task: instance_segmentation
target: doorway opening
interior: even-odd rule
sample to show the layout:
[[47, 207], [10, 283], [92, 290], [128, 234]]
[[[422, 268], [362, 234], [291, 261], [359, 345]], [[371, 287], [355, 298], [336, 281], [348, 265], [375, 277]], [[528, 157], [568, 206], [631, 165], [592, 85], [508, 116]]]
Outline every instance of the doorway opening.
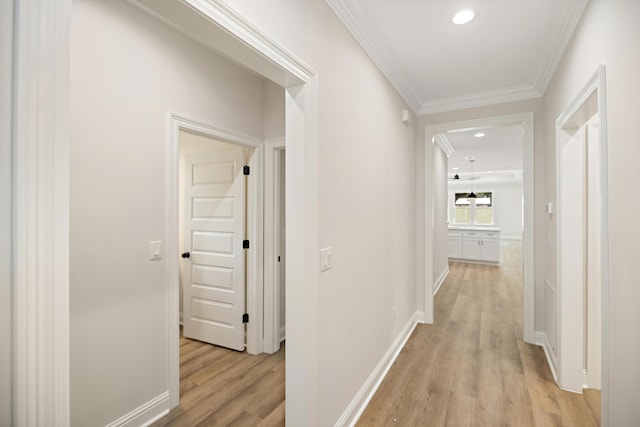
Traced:
[[556, 345], [548, 350], [551, 362], [555, 364], [555, 377], [561, 388], [580, 393], [587, 388], [602, 388], [602, 419], [608, 420], [607, 358], [608, 292], [608, 215], [607, 211], [608, 187], [606, 123], [605, 70], [602, 65], [571, 104], [560, 116], [556, 122], [556, 211], [555, 215], [557, 256], [556, 291], [548, 300], [554, 310], [547, 310], [548, 334], [556, 337]]
[[521, 128], [522, 154], [522, 171], [521, 175], [523, 200], [522, 216], [523, 224], [522, 243], [523, 305], [523, 340], [528, 343], [535, 343], [534, 305], [535, 299], [534, 276], [534, 207], [533, 176], [534, 178], [533, 151], [534, 140], [533, 135], [534, 123], [533, 112], [447, 123], [425, 127], [424, 184], [424, 254], [424, 293], [424, 323], [434, 323], [434, 298], [437, 282], [433, 280], [439, 274], [435, 272], [436, 262], [436, 251], [446, 252], [448, 248], [446, 218], [441, 221], [440, 228], [443, 242], [436, 248], [434, 219], [436, 199], [436, 191], [447, 191], [446, 181], [438, 187], [434, 173], [434, 158], [436, 150], [434, 143], [444, 134], [472, 130], [476, 133], [483, 129], [517, 126]]

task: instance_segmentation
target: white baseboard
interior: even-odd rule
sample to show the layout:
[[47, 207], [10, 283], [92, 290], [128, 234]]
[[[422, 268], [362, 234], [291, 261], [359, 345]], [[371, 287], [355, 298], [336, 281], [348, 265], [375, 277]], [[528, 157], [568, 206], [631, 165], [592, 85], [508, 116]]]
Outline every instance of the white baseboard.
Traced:
[[557, 373], [556, 359], [549, 342], [545, 332], [541, 331], [536, 331], [535, 336], [535, 343], [543, 348], [549, 366], [555, 382], [559, 385]]
[[151, 424], [167, 414], [169, 411], [169, 392], [165, 390], [165, 392], [127, 414], [107, 425], [107, 427], [130, 427], [147, 426]]
[[416, 314], [416, 319], [417, 323], [425, 324], [425, 312], [423, 311], [417, 311]]
[[286, 326], [281, 326], [279, 332], [280, 342], [283, 342], [286, 338]]
[[434, 296], [437, 294], [442, 284], [448, 275], [450, 271], [450, 269], [448, 265], [446, 267], [438, 278], [434, 284]]
[[356, 423], [383, 380], [415, 328], [417, 323], [417, 312], [410, 319], [406, 325], [387, 351], [342, 415], [335, 424], [336, 427], [348, 426], [353, 427]]
[[179, 312], [179, 324], [183, 326], [184, 326], [183, 317], [184, 319], [183, 315], [183, 311]]

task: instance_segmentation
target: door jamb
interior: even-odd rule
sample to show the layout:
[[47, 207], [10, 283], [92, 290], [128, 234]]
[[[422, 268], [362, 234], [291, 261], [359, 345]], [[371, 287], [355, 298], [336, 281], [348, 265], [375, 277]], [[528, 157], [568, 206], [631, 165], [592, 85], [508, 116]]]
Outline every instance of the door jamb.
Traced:
[[[601, 406], [601, 420], [603, 426], [610, 425], [609, 419], [610, 415], [609, 406], [609, 332], [609, 264], [608, 163], [607, 119], [606, 100], [606, 69], [604, 65], [600, 65], [583, 88], [556, 121], [556, 181], [555, 185], [556, 197], [556, 277], [558, 291], [557, 300], [558, 313], [557, 320], [559, 370], [558, 375], [559, 385], [563, 388], [566, 374], [566, 357], [563, 364], [563, 358], [566, 348], [563, 349], [563, 339], [574, 334], [583, 334], [582, 330], [578, 331], [574, 328], [569, 329], [569, 322], [564, 322], [563, 315], [566, 311], [564, 307], [573, 303], [575, 299], [571, 294], [563, 298], [563, 286], [561, 282], [561, 258], [563, 245], [560, 239], [560, 232], [562, 213], [559, 205], [561, 180], [560, 167], [560, 151], [561, 143], [567, 139], [567, 133], [562, 129], [567, 129], [569, 124], [576, 114], [587, 102], [594, 92], [597, 96], [596, 101], [597, 112], [600, 117], [599, 139], [600, 147], [600, 181], [602, 210], [601, 215], [601, 292], [602, 322], [601, 335], [602, 343], [601, 364], [602, 385]], [[582, 358], [579, 362], [581, 373]]]
[[169, 121], [167, 152], [167, 181], [166, 186], [168, 190], [167, 235], [167, 253], [169, 258], [167, 267], [169, 311], [169, 369], [169, 394], [171, 402], [179, 402], [179, 273], [178, 262], [171, 262], [172, 256], [178, 257], [179, 249], [179, 190], [180, 130], [187, 131], [254, 150], [250, 155], [249, 165], [251, 169], [249, 180], [247, 199], [248, 226], [246, 232], [251, 244], [247, 252], [247, 273], [246, 304], [245, 311], [250, 314], [251, 321], [247, 324], [247, 336], [246, 351], [251, 354], [259, 354], [262, 350], [261, 334], [262, 328], [262, 229], [263, 217], [262, 194], [262, 167], [263, 143], [260, 139], [207, 125], [170, 112]]
[[264, 336], [263, 351], [269, 353], [276, 353], [280, 348], [280, 291], [277, 268], [278, 264], [277, 257], [279, 253], [280, 239], [275, 230], [280, 230], [279, 221], [278, 191], [276, 187], [279, 170], [276, 166], [276, 157], [285, 147], [285, 138], [273, 138], [265, 141], [264, 188], [265, 192], [264, 199], [264, 222], [265, 226], [264, 231]]

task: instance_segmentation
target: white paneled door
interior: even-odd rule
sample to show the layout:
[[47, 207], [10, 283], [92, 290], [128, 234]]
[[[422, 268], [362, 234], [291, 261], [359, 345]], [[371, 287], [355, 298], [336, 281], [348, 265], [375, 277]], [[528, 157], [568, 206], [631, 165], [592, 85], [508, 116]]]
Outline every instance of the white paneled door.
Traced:
[[184, 264], [183, 268], [184, 336], [190, 338], [241, 351], [245, 348], [243, 316], [245, 308], [243, 237], [244, 233], [245, 177], [243, 173], [243, 150], [239, 148], [232, 150], [187, 155], [185, 161], [184, 247], [186, 252], [182, 254]]

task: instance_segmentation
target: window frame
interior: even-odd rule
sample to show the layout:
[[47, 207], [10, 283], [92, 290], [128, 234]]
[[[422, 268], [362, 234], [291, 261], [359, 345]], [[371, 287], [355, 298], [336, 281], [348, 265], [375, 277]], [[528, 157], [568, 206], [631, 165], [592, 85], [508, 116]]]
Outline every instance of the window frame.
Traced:
[[[448, 216], [450, 224], [456, 226], [493, 226], [496, 224], [495, 211], [495, 191], [492, 190], [488, 191], [480, 191], [476, 193], [478, 196], [483, 195], [489, 195], [490, 202], [488, 206], [482, 204], [481, 206], [491, 207], [491, 223], [477, 223], [477, 214], [476, 216], [477, 201], [480, 197], [469, 199], [466, 197], [459, 197], [457, 196], [467, 195], [471, 192], [456, 191], [452, 191], [450, 197], [448, 205]], [[462, 198], [468, 199], [467, 200], [469, 211], [469, 222], [465, 223], [460, 222], [456, 222], [456, 208], [461, 205], [456, 204], [457, 200]]]

